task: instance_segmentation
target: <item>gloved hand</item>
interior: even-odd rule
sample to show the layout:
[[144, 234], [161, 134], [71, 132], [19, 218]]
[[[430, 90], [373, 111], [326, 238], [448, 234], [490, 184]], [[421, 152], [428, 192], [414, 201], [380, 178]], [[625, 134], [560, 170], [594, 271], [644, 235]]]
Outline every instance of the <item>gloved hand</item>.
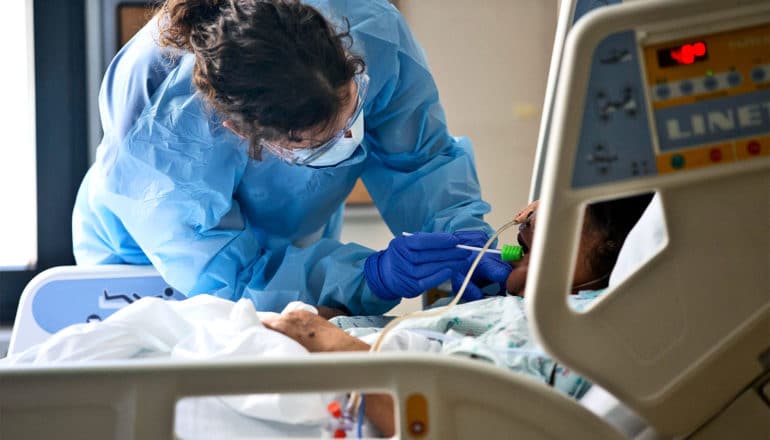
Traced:
[[[501, 290], [505, 289], [505, 283], [512, 270], [512, 266], [506, 262], [502, 261], [499, 254], [489, 253], [485, 253], [477, 266], [467, 287], [463, 295], [463, 300], [470, 301], [481, 299], [484, 295], [480, 288], [493, 283], [501, 283]], [[482, 248], [485, 245], [489, 237], [483, 231], [459, 231], [453, 234], [460, 240], [460, 244]], [[467, 259], [467, 263], [462, 271], [453, 273], [451, 278], [453, 291], [456, 293], [460, 288], [470, 267], [477, 256], [477, 252], [473, 252]]]
[[398, 236], [391, 241], [387, 249], [370, 255], [366, 260], [364, 268], [364, 275], [371, 290], [380, 298], [386, 300], [415, 297], [427, 290], [438, 286], [457, 272], [467, 269], [467, 261], [472, 251], [456, 248], [461, 241], [451, 233], [427, 233], [419, 232], [409, 236]]

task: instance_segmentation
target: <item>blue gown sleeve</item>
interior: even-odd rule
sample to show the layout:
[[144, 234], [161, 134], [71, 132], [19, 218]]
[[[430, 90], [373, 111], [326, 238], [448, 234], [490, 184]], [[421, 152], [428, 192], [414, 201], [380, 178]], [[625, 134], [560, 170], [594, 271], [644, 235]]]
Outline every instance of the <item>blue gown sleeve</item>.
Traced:
[[99, 106], [102, 128], [105, 135], [122, 140], [149, 102], [153, 93], [178, 63], [179, 57], [175, 56], [168, 50], [160, 47], [157, 43], [159, 35], [158, 20], [157, 15], [138, 31], [136, 35], [123, 46], [107, 68], [101, 86], [99, 96]]
[[[490, 235], [494, 231], [482, 218], [491, 208], [481, 198], [470, 139], [454, 137], [449, 134], [443, 109], [439, 101], [439, 95], [423, 52], [400, 14], [394, 13], [396, 35], [390, 37], [396, 44], [378, 46], [375, 56], [367, 59], [373, 82], [370, 86], [377, 95], [367, 114], [366, 140], [370, 146], [370, 163], [361, 177], [384, 219], [394, 235], [406, 231], [433, 231], [481, 230]], [[364, 45], [370, 50], [382, 36], [365, 36]]]

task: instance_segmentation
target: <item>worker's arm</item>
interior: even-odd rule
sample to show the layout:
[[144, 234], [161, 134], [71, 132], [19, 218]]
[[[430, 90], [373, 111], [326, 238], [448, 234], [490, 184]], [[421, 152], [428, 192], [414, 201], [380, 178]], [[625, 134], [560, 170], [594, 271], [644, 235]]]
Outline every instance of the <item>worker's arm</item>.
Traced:
[[[459, 230], [481, 230], [490, 235], [492, 230], [482, 217], [491, 209], [482, 199], [474, 161], [471, 142], [466, 138], [452, 137], [448, 131], [444, 111], [439, 100], [439, 94], [422, 50], [401, 15], [394, 11], [390, 16], [381, 18], [394, 21], [388, 28], [395, 34], [392, 38], [396, 44], [378, 47], [377, 57], [367, 58], [367, 67], [371, 72], [370, 92], [375, 96], [367, 109], [365, 142], [370, 150], [370, 162], [362, 177], [367, 188], [388, 225], [394, 233], [421, 231], [434, 231], [452, 232]], [[366, 34], [356, 37], [364, 40], [362, 45], [367, 48], [376, 45], [372, 36]]]
[[168, 49], [163, 48], [158, 45], [159, 31], [157, 14], [144, 26], [123, 46], [110, 63], [103, 78], [98, 99], [102, 129], [105, 135], [122, 140], [148, 104], [155, 91], [179, 62], [179, 54], [174, 54]]

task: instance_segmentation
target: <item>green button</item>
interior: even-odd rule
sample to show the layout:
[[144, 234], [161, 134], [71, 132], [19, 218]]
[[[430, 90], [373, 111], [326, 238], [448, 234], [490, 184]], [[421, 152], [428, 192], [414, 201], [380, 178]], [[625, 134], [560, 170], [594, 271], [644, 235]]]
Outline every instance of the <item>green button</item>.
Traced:
[[684, 167], [685, 165], [685, 159], [682, 155], [676, 154], [671, 157], [671, 166], [675, 169], [680, 169]]

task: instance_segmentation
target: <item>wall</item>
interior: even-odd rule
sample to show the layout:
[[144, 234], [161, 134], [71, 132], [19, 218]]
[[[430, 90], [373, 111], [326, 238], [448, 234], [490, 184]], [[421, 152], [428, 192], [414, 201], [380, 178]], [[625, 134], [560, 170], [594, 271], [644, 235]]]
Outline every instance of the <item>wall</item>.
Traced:
[[[486, 220], [496, 228], [507, 222], [520, 207], [526, 205], [557, 15], [557, 0], [400, 0], [398, 5], [425, 50], [446, 111], [450, 130], [455, 135], [467, 136], [473, 141], [483, 198], [493, 206]], [[373, 209], [353, 209], [346, 218], [342, 241], [355, 241], [376, 249], [386, 247], [392, 235]], [[419, 300], [409, 300], [397, 310], [410, 310], [419, 306]], [[510, 233], [503, 236], [507, 242], [514, 240], [514, 234]]]

